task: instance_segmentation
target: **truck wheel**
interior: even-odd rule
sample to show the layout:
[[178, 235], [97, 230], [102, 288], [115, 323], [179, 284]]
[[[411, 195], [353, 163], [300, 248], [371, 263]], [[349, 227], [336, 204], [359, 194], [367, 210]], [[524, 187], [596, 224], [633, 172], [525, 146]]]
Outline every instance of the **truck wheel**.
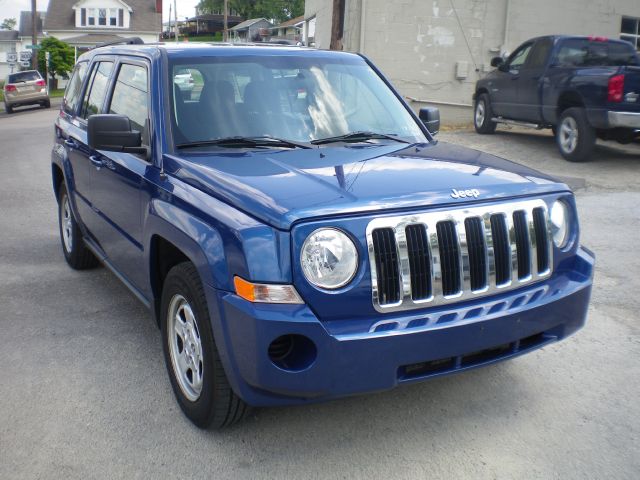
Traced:
[[245, 417], [250, 412], [250, 407], [234, 393], [229, 383], [220, 360], [213, 336], [207, 304], [202, 284], [196, 269], [190, 262], [184, 262], [172, 268], [167, 276], [163, 287], [161, 305], [161, 326], [165, 361], [174, 393], [183, 412], [199, 428], [220, 428], [232, 425]]
[[90, 269], [96, 267], [99, 263], [97, 259], [84, 243], [80, 229], [73, 215], [68, 194], [66, 188], [63, 183], [60, 188], [59, 199], [59, 229], [63, 253], [66, 261], [71, 268], [78, 270]]
[[474, 109], [474, 124], [476, 132], [480, 134], [491, 134], [495, 132], [498, 123], [492, 121], [493, 113], [492, 111], [488, 94], [484, 93], [479, 95], [476, 101]]
[[595, 129], [589, 123], [586, 114], [583, 108], [577, 107], [573, 107], [565, 110], [562, 114], [556, 130], [556, 142], [561, 154], [566, 160], [574, 162], [581, 162], [587, 160], [593, 151], [596, 139]]

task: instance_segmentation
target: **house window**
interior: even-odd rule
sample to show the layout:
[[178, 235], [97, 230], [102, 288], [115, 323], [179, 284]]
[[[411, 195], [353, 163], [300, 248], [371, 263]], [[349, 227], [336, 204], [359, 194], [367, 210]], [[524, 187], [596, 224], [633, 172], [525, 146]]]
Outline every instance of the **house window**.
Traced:
[[81, 23], [80, 21], [81, 26], [86, 26], [87, 22], [87, 13], [86, 8], [81, 8]]
[[109, 26], [118, 26], [117, 19], [118, 21], [118, 9], [112, 8], [110, 9], [109, 10]]
[[107, 24], [107, 9], [103, 8], [99, 8], [101, 9], [98, 9], [99, 13], [99, 25], [102, 26], [106, 26]]
[[87, 9], [87, 20], [88, 20], [87, 24], [90, 26], [95, 26], [96, 24], [96, 9], [92, 8], [88, 8], [90, 9]]
[[620, 39], [630, 42], [636, 49], [640, 50], [640, 18], [628, 17], [622, 17], [621, 26], [621, 32]]

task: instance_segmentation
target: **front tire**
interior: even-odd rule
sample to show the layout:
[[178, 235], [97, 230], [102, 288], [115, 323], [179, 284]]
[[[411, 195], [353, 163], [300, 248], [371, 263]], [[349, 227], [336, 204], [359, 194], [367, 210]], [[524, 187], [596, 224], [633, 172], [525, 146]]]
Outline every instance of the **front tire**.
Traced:
[[234, 393], [223, 369], [212, 332], [206, 299], [199, 275], [192, 263], [184, 262], [172, 268], [165, 279], [162, 293], [161, 308], [161, 328], [165, 361], [173, 390], [179, 405], [186, 416], [199, 428], [212, 428], [217, 429], [229, 426], [243, 419], [250, 412], [250, 407]]
[[95, 256], [86, 246], [83, 240], [81, 232], [73, 213], [66, 188], [63, 183], [60, 188], [58, 205], [59, 221], [59, 230], [63, 253], [66, 261], [70, 267], [76, 270], [82, 270], [96, 267], [99, 263]]
[[571, 107], [562, 112], [559, 122], [556, 128], [556, 142], [563, 157], [567, 160], [573, 162], [579, 162], [586, 161], [592, 153], [596, 142], [596, 134], [595, 130], [589, 123], [584, 109], [579, 107]]
[[484, 93], [477, 97], [474, 108], [474, 126], [477, 133], [482, 134], [492, 134], [496, 131], [497, 123], [492, 121], [493, 115], [488, 94]]

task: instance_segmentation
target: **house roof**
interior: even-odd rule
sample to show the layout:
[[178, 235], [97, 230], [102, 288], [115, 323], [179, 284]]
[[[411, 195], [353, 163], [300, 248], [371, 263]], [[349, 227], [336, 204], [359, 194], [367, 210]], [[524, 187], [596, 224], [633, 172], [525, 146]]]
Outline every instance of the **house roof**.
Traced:
[[[126, 3], [122, 2], [124, 7], [130, 7], [132, 11], [130, 19], [130, 27], [127, 29], [119, 28], [118, 31], [135, 32], [161, 32], [161, 14], [156, 12], [156, 4], [155, 0], [127, 0]], [[76, 30], [75, 21], [75, 14], [74, 7], [81, 8], [81, 3], [76, 0], [49, 0], [45, 23], [45, 31], [50, 32]], [[90, 27], [92, 31], [96, 30], [108, 35], [113, 29], [106, 28], [102, 29], [95, 27]]]
[[245, 30], [257, 23], [262, 21], [267, 22], [270, 26], [271, 24], [267, 19], [263, 18], [253, 18], [255, 19], [250, 19], [246, 20], [231, 28], [230, 30], [235, 31]]
[[294, 26], [300, 23], [304, 23], [304, 15], [297, 17], [288, 20], [279, 24], [278, 27], [285, 27]]
[[[20, 11], [19, 32], [19, 37], [28, 37], [32, 36], [32, 18], [31, 11]], [[43, 19], [46, 15], [46, 12], [40, 11], [36, 11], [36, 19], [37, 33], [42, 35], [43, 29]]]
[[[196, 20], [201, 21], [222, 21], [225, 15], [222, 14], [202, 14], [187, 19], [188, 22], [195, 22]], [[242, 22], [242, 17], [232, 15], [228, 15], [228, 22]]]
[[18, 31], [16, 30], [0, 30], [0, 41], [16, 41], [18, 38]]
[[98, 33], [91, 33], [69, 38], [65, 38], [64, 41], [72, 45], [97, 45], [97, 44], [115, 41], [125, 38], [114, 34]]

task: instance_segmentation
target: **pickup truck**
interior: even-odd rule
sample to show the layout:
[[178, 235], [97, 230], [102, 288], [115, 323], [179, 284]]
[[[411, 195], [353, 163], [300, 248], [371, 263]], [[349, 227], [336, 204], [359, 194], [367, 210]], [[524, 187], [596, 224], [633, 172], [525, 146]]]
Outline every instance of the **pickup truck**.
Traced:
[[615, 140], [623, 144], [629, 143], [640, 136], [640, 60], [633, 46], [628, 42], [597, 37], [563, 36], [545, 36], [525, 41], [505, 60], [496, 56], [491, 63], [496, 69], [477, 82], [473, 97], [475, 130], [481, 134], [494, 133], [498, 123], [511, 123], [537, 128], [549, 128], [553, 130], [560, 153], [567, 160], [577, 162], [587, 160], [593, 151], [596, 139]]
[[[522, 355], [571, 335], [584, 325], [590, 297], [594, 255], [580, 244], [575, 198], [567, 185], [541, 173], [487, 154], [434, 141], [440, 118], [436, 109], [422, 109], [417, 116], [374, 65], [360, 55], [286, 46], [166, 44], [142, 45], [134, 44], [97, 47], [79, 57], [57, 118], [51, 166], [63, 256], [72, 269], [84, 270], [104, 263], [151, 311], [160, 328], [166, 367], [178, 404], [187, 417], [200, 427], [223, 427], [244, 418], [250, 407], [303, 404], [380, 390], [474, 368]], [[179, 80], [188, 72], [198, 82], [186, 97]]]

